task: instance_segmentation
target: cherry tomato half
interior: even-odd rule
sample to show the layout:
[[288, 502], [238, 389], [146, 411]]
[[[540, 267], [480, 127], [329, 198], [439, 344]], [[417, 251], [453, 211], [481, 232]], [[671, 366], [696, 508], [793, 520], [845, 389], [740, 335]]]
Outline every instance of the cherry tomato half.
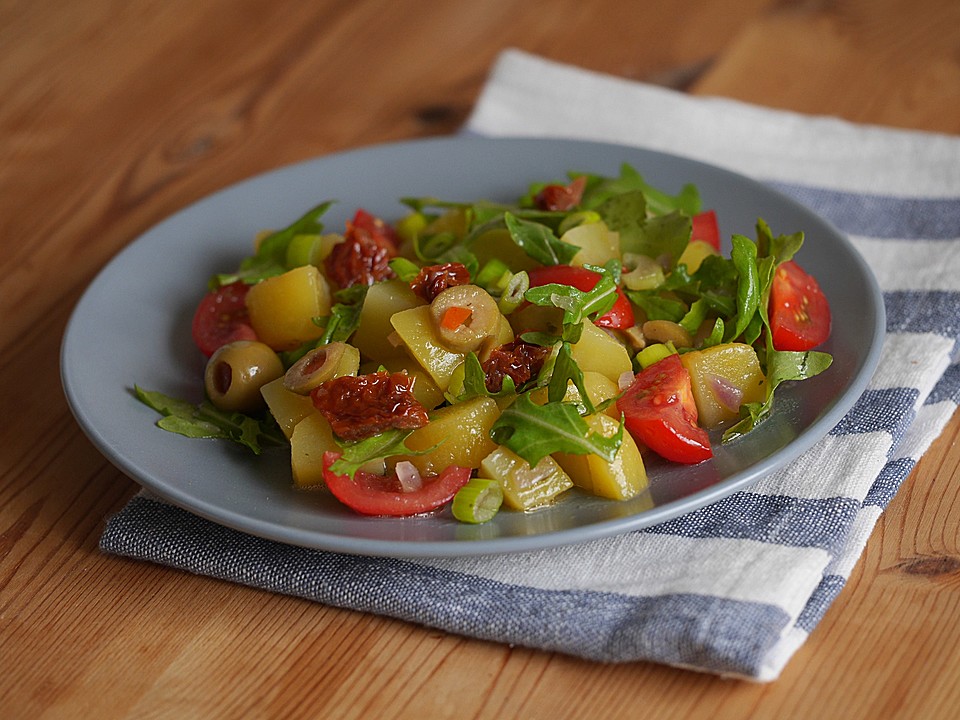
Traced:
[[[576, 288], [584, 292], [588, 292], [594, 288], [601, 278], [600, 274], [581, 267], [566, 265], [557, 265], [534, 268], [528, 271], [530, 287], [536, 287], [548, 284], [561, 284]], [[595, 324], [599, 326], [614, 329], [625, 329], [633, 326], [635, 322], [633, 310], [629, 302], [621, 290], [617, 288], [618, 297], [613, 306], [608, 312], [596, 320]]]
[[705, 241], [719, 251], [720, 249], [720, 233], [716, 214], [714, 210], [708, 210], [692, 216], [692, 231], [691, 240], [698, 240]]
[[333, 472], [329, 467], [341, 456], [338, 452], [326, 451], [322, 459], [325, 484], [341, 502], [360, 514], [379, 516], [408, 516], [432, 511], [451, 501], [456, 492], [468, 482], [472, 472], [470, 468], [458, 466], [450, 466], [437, 475], [424, 477], [422, 485], [418, 490], [402, 492], [397, 475], [383, 476], [357, 470], [353, 478]]
[[814, 278], [808, 274], [794, 261], [788, 261], [777, 267], [770, 293], [769, 316], [774, 348], [778, 350], [801, 351], [809, 350], [826, 341], [829, 336], [831, 327], [831, 314], [828, 301]]
[[251, 325], [245, 302], [245, 298], [250, 286], [242, 282], [236, 282], [219, 288], [206, 294], [197, 306], [192, 323], [192, 337], [198, 348], [209, 358], [221, 345], [240, 340], [257, 340], [257, 336]]
[[671, 354], [643, 370], [617, 401], [617, 407], [624, 415], [625, 426], [635, 439], [666, 459], [679, 463], [694, 464], [713, 457], [707, 432], [697, 425], [698, 413], [693, 396], [690, 376], [677, 354]]

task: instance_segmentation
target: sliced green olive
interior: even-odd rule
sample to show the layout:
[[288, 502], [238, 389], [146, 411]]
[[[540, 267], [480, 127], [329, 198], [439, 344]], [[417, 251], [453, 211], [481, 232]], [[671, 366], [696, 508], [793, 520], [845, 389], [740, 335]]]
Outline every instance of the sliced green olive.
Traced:
[[217, 408], [228, 411], [250, 413], [260, 409], [265, 405], [259, 390], [262, 386], [284, 375], [283, 366], [277, 354], [266, 344], [256, 341], [236, 341], [222, 346], [208, 359], [204, 379], [207, 396]]
[[[468, 352], [477, 350], [487, 341], [496, 336], [500, 326], [501, 315], [495, 299], [483, 289], [475, 285], [466, 284], [448, 288], [436, 296], [430, 306], [431, 315], [441, 340], [452, 350], [458, 352]], [[459, 313], [467, 310], [464, 320], [453, 323], [449, 322], [448, 312]]]
[[356, 347], [342, 342], [333, 342], [308, 352], [288, 369], [284, 375], [283, 385], [289, 390], [298, 394], [307, 395], [315, 388], [328, 380], [346, 375], [355, 375], [359, 369], [360, 353]]

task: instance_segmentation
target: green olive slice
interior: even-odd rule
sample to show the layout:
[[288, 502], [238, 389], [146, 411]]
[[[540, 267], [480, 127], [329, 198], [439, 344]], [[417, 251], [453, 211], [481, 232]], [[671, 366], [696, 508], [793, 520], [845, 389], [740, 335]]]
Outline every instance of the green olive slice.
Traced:
[[289, 390], [298, 394], [307, 395], [314, 389], [323, 383], [336, 377], [357, 374], [360, 358], [359, 350], [350, 344], [339, 342], [333, 342], [310, 351], [290, 367], [284, 375], [283, 386]]
[[[496, 300], [481, 287], [467, 284], [448, 288], [437, 295], [430, 305], [431, 315], [440, 338], [450, 349], [459, 352], [469, 352], [477, 350], [488, 340], [496, 335], [500, 327], [501, 316]], [[448, 312], [453, 312], [466, 319], [452, 323], [445, 321]]]

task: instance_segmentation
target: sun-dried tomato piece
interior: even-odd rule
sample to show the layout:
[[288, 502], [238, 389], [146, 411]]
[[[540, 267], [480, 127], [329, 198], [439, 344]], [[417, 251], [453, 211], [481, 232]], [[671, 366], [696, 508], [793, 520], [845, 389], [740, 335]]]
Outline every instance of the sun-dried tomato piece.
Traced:
[[349, 224], [343, 241], [335, 244], [325, 260], [326, 277], [342, 289], [359, 284], [371, 285], [375, 282], [395, 276], [388, 263], [396, 254], [396, 249], [392, 243], [382, 235], [374, 234], [361, 226]]
[[485, 374], [485, 384], [488, 391], [494, 393], [499, 392], [502, 388], [504, 378], [509, 376], [517, 387], [528, 381], [539, 373], [549, 352], [548, 348], [524, 342], [520, 339], [494, 348], [488, 358], [481, 366]]
[[404, 372], [377, 372], [358, 376], [342, 376], [323, 383], [311, 392], [312, 402], [319, 412], [329, 421], [334, 433], [344, 440], [357, 440], [377, 434], [391, 428], [404, 429], [415, 429], [428, 423], [428, 412], [412, 393], [412, 379]]
[[417, 276], [411, 281], [410, 286], [414, 293], [422, 299], [429, 303], [444, 290], [450, 287], [468, 284], [470, 283], [470, 271], [460, 262], [451, 262], [445, 264], [428, 266], [421, 269]]
[[579, 176], [568, 185], [551, 184], [544, 187], [534, 198], [534, 204], [539, 209], [549, 211], [569, 211], [580, 203], [586, 184], [586, 176]]

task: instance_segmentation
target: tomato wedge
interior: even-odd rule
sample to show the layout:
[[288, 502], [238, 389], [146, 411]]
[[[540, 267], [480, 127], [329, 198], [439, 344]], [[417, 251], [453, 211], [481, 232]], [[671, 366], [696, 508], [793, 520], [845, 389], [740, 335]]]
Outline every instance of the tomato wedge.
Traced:
[[230, 342], [241, 340], [257, 340], [257, 336], [250, 323], [245, 298], [250, 286], [242, 282], [236, 282], [221, 287], [206, 294], [197, 306], [192, 322], [192, 335], [194, 343], [209, 358], [219, 347]]
[[625, 426], [635, 439], [666, 459], [679, 463], [696, 464], [713, 456], [707, 432], [697, 425], [698, 411], [693, 397], [690, 376], [677, 354], [671, 354], [643, 370], [617, 401], [617, 408], [623, 413]]
[[831, 315], [829, 303], [816, 280], [808, 274], [794, 261], [787, 261], [778, 266], [772, 285], [768, 310], [774, 348], [778, 350], [807, 351], [828, 340], [831, 327]]
[[[588, 292], [593, 289], [602, 277], [599, 273], [578, 266], [562, 265], [554, 265], [535, 268], [528, 271], [530, 286], [536, 287], [548, 284], [560, 284], [573, 287], [584, 292]], [[633, 326], [635, 322], [632, 307], [620, 288], [617, 288], [617, 299], [611, 309], [605, 314], [596, 320], [595, 325], [612, 329], [625, 329]]]
[[692, 231], [691, 240], [700, 240], [706, 242], [720, 252], [720, 233], [716, 214], [714, 210], [708, 210], [692, 216]]
[[325, 484], [341, 502], [360, 514], [376, 516], [407, 516], [430, 512], [450, 502], [458, 490], [470, 480], [472, 469], [467, 467], [450, 466], [439, 474], [425, 477], [419, 489], [403, 492], [396, 475], [384, 476], [357, 470], [352, 480], [348, 475], [337, 474], [329, 468], [341, 456], [338, 452], [326, 451], [322, 459]]

